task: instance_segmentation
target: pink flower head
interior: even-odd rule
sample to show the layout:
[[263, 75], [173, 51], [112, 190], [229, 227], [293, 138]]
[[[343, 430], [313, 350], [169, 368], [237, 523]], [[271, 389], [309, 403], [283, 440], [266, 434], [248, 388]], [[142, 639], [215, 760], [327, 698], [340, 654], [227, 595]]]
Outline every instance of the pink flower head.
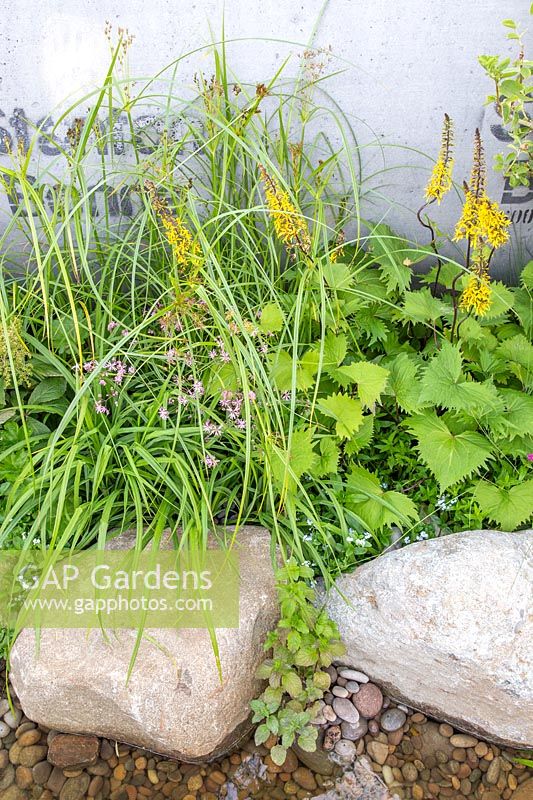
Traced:
[[179, 395], [178, 398], [178, 403], [183, 406], [187, 406], [189, 399], [187, 396], [183, 395]]
[[219, 459], [215, 458], [215, 457], [208, 453], [206, 453], [205, 458], [205, 463], [208, 468], [213, 468], [219, 464], [220, 463]]
[[158, 411], [158, 413], [159, 417], [163, 420], [168, 420], [170, 416], [168, 409], [165, 407], [160, 407]]
[[247, 429], [246, 428], [246, 422], [243, 418], [239, 418], [235, 420], [235, 425], [238, 429], [243, 430]]
[[213, 360], [217, 357], [218, 353], [216, 349], [212, 349], [209, 353], [209, 357], [212, 361]]
[[214, 423], [210, 420], [206, 420], [203, 426], [204, 433], [209, 436], [214, 436], [219, 437], [222, 433], [222, 425]]
[[110, 321], [107, 327], [108, 331], [111, 332], [118, 326], [118, 323], [114, 321]]
[[533, 462], [533, 453], [529, 453], [528, 455], [527, 453], [527, 460], [531, 462]]
[[192, 397], [200, 397], [204, 395], [205, 391], [202, 381], [195, 380], [191, 389], [190, 393]]
[[98, 366], [98, 362], [94, 360], [90, 360], [92, 361], [85, 362], [83, 365], [83, 369], [84, 371], [89, 373], [93, 371]]
[[256, 399], [256, 393], [253, 391], [249, 391], [248, 396], [249, 400], [253, 403]]
[[95, 409], [96, 413], [101, 414], [109, 415], [109, 409], [100, 401], [96, 401], [95, 404]]

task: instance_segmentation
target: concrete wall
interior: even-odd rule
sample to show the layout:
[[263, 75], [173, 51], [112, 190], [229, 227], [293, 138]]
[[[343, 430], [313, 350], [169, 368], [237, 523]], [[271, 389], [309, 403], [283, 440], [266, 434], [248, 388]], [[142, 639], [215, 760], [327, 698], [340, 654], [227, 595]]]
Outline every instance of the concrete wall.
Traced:
[[[26, 136], [25, 117], [36, 123], [44, 117], [57, 115], [56, 106], [81, 86], [94, 86], [102, 80], [109, 60], [109, 45], [103, 33], [105, 20], [128, 29], [136, 37], [128, 58], [131, 75], [150, 75], [180, 55], [219, 38], [224, 14], [227, 39], [246, 39], [229, 45], [230, 62], [237, 76], [246, 82], [266, 81], [287, 55], [293, 55], [288, 70], [295, 74], [299, 66], [298, 53], [311, 42], [316, 46], [331, 45], [335, 58], [330, 68], [347, 68], [327, 84], [328, 90], [353, 122], [363, 157], [364, 175], [381, 174], [367, 184], [375, 187], [364, 213], [378, 220], [385, 213], [390, 224], [412, 237], [424, 240], [412, 213], [420, 204], [430, 162], [415, 151], [436, 156], [443, 113], [448, 112], [455, 119], [457, 146], [455, 179], [468, 177], [473, 131], [479, 125], [484, 137], [488, 161], [505, 145], [503, 132], [493, 109], [482, 104], [490, 86], [475, 58], [482, 53], [513, 53], [500, 21], [508, 16], [527, 25], [527, 3], [521, 0], [341, 0], [293, 2], [274, 0], [145, 0], [6, 0], [3, 13], [0, 18], [1, 55], [0, 87], [0, 153], [6, 137]], [[513, 218], [513, 244], [500, 254], [497, 265], [511, 277], [518, 263], [532, 257], [533, 189], [511, 190], [498, 175], [490, 177], [490, 192]], [[204, 50], [181, 63], [178, 76], [188, 86], [196, 69], [211, 73], [211, 64]], [[451, 231], [458, 212], [458, 200], [434, 212], [442, 227]], [[44, 148], [38, 153], [42, 165], [54, 156]], [[0, 223], [4, 225], [10, 210], [3, 208]], [[392, 204], [380, 201], [385, 195]]]

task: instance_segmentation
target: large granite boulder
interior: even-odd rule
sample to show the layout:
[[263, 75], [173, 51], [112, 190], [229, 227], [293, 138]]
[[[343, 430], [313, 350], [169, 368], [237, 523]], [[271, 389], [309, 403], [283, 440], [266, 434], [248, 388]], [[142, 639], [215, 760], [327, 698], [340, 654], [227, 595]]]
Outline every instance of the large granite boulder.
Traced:
[[[45, 726], [70, 733], [95, 734], [188, 761], [204, 761], [220, 756], [234, 747], [250, 730], [250, 701], [262, 691], [262, 683], [255, 678], [257, 668], [264, 657], [263, 644], [267, 632], [275, 626], [278, 618], [278, 603], [271, 557], [269, 532], [261, 528], [245, 527], [239, 531], [237, 544], [240, 568], [240, 626], [236, 629], [217, 629], [216, 635], [222, 672], [221, 682], [209, 632], [204, 629], [152, 629], [145, 632], [129, 683], [126, 677], [137, 634], [134, 630], [111, 631], [105, 636], [98, 630], [52, 629], [42, 630], [37, 650], [34, 630], [26, 629], [21, 632], [11, 653], [11, 680], [27, 716]], [[113, 541], [112, 549], [132, 547], [134, 536], [124, 534]]]
[[533, 531], [506, 533], [485, 530], [465, 532], [415, 544], [382, 556], [338, 580], [336, 590], [329, 593], [326, 604], [329, 613], [337, 623], [348, 652], [342, 660], [362, 670], [394, 697], [456, 727], [510, 747], [533, 747]]

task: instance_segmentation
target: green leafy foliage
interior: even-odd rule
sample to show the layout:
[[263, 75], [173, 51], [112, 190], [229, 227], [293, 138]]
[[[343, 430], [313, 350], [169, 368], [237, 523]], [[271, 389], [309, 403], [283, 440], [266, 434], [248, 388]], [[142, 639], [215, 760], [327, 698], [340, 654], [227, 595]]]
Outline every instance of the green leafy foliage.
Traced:
[[483, 436], [475, 431], [467, 430], [460, 433], [454, 433], [446, 423], [442, 417], [437, 417], [432, 411], [412, 417], [408, 424], [408, 428], [418, 440], [418, 448], [421, 457], [435, 475], [442, 491], [450, 486], [477, 471], [486, 464], [492, 453], [490, 442]]
[[418, 511], [412, 500], [405, 495], [395, 491], [387, 491], [383, 489], [378, 478], [363, 467], [354, 467], [349, 474], [346, 485], [347, 507], [357, 515], [368, 530], [379, 531], [386, 527], [396, 525], [401, 528], [408, 525], [418, 518]]
[[[532, 124], [528, 111], [533, 90], [533, 60], [525, 58], [523, 35], [519, 30], [517, 25], [512, 19], [503, 20], [503, 24], [508, 30], [507, 38], [515, 42], [517, 47], [517, 54], [515, 58], [486, 55], [479, 56], [478, 60], [486, 75], [494, 82], [494, 93], [489, 95], [486, 102], [494, 106], [501, 119], [509, 137], [508, 154], [498, 154], [495, 161], [495, 168], [503, 173], [508, 179], [512, 187], [523, 186], [529, 187], [533, 171], [533, 144], [531, 140]], [[533, 13], [533, 5], [529, 12]]]
[[335, 421], [335, 428], [336, 434], [339, 439], [349, 438], [352, 434], [356, 432], [363, 422], [362, 406], [360, 401], [346, 394], [337, 393], [321, 400], [318, 406], [321, 412]]
[[533, 515], [533, 480], [528, 480], [509, 487], [497, 486], [486, 481], [479, 481], [474, 487], [473, 498], [484, 510], [487, 517], [494, 522], [503, 530], [513, 531]]
[[314, 607], [315, 593], [309, 584], [314, 572], [309, 566], [299, 564], [291, 558], [284, 567], [276, 573], [281, 612], [281, 618], [275, 630], [267, 638], [264, 649], [270, 654], [259, 669], [257, 676], [268, 681], [268, 686], [257, 700], [252, 701], [253, 722], [259, 723], [255, 735], [256, 744], [262, 744], [273, 738], [270, 754], [275, 764], [283, 765], [289, 748], [296, 742], [305, 751], [315, 751], [318, 727], [311, 724], [319, 710], [318, 702], [330, 686], [330, 677], [324, 669], [343, 654], [344, 648], [340, 641], [337, 626], [329, 619], [324, 611]]

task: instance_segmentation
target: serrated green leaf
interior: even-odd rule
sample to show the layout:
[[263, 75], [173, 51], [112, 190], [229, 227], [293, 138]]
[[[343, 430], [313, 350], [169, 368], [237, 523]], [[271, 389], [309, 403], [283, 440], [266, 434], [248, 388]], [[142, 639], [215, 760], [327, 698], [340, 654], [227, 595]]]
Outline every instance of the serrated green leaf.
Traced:
[[340, 365], [346, 356], [347, 348], [347, 342], [345, 334], [338, 334], [328, 333], [324, 339], [323, 356], [323, 369], [328, 372]]
[[429, 288], [426, 288], [411, 292], [406, 292], [404, 296], [404, 301], [401, 313], [402, 318], [417, 322], [425, 322], [429, 321], [434, 322], [449, 312], [452, 308], [448, 304], [437, 298], [433, 297]]
[[491, 303], [490, 307], [483, 317], [484, 320], [494, 319], [504, 314], [513, 307], [514, 297], [513, 291], [500, 281], [491, 281], [491, 287], [492, 291], [491, 298]]
[[493, 435], [507, 438], [511, 441], [517, 437], [528, 436], [533, 436], [533, 397], [522, 392], [508, 389], [501, 389], [500, 392], [505, 406], [504, 412], [494, 417], [489, 417], [487, 424]]
[[400, 353], [394, 360], [388, 364], [390, 373], [389, 378], [389, 384], [400, 408], [409, 413], [416, 411], [420, 408], [420, 398], [421, 386], [418, 376], [418, 367], [412, 358], [409, 357], [407, 353]]
[[518, 318], [526, 334], [529, 338], [533, 338], [533, 294], [526, 289], [515, 289], [514, 292], [515, 297], [514, 304], [514, 312]]
[[319, 410], [324, 414], [334, 419], [336, 423], [336, 433], [339, 438], [348, 438], [359, 428], [363, 421], [362, 406], [360, 401], [345, 394], [338, 393], [329, 396], [318, 403]]
[[349, 365], [346, 369], [349, 369], [353, 379], [357, 384], [358, 394], [363, 406], [368, 408], [373, 407], [379, 399], [385, 388], [389, 374], [389, 370], [377, 364], [366, 361], [361, 361]]
[[489, 413], [495, 413], [503, 411], [503, 403], [499, 397], [496, 388], [490, 383], [477, 383], [466, 379], [462, 371], [462, 356], [459, 346], [444, 340], [440, 351], [427, 363], [422, 377], [420, 399], [420, 404], [430, 404], [444, 408], [467, 412], [476, 416], [483, 416]]
[[394, 234], [391, 228], [382, 222], [372, 228], [369, 248], [374, 259], [378, 264], [387, 284], [387, 290], [392, 291], [396, 290], [403, 292], [409, 287], [412, 277], [412, 270], [405, 262], [415, 263], [416, 260], [421, 260], [422, 256], [418, 258], [418, 254], [406, 240]]
[[368, 414], [363, 417], [363, 423], [347, 442], [345, 446], [345, 451], [347, 455], [352, 455], [359, 452], [371, 442], [374, 431], [374, 414]]
[[485, 516], [499, 525], [502, 530], [513, 531], [523, 523], [529, 520], [533, 514], [533, 480], [529, 480], [508, 488], [497, 486], [483, 480], [477, 483], [474, 491], [473, 498], [480, 506]]
[[346, 483], [347, 507], [359, 516], [369, 531], [378, 531], [384, 528], [395, 524], [401, 527], [418, 518], [418, 513], [414, 502], [407, 496], [395, 491], [385, 491], [381, 485], [378, 477], [362, 467], [356, 466], [351, 469]]
[[340, 451], [339, 446], [333, 436], [325, 436], [321, 438], [319, 448], [320, 453], [318, 462], [311, 474], [317, 478], [330, 474], [336, 474], [338, 470], [338, 463], [340, 456]]
[[302, 681], [295, 671], [291, 671], [282, 676], [282, 686], [285, 691], [293, 698], [297, 698], [301, 693], [303, 689]]
[[533, 289], [533, 260], [530, 260], [525, 266], [522, 271], [520, 275], [520, 282], [523, 287], [529, 289]]
[[354, 277], [350, 268], [348, 265], [340, 262], [327, 262], [323, 268], [324, 277], [329, 287], [335, 290], [344, 290], [350, 288], [354, 281]]
[[315, 362], [318, 361], [317, 357], [308, 352], [302, 357], [302, 361], [295, 364], [291, 355], [286, 350], [280, 350], [270, 356], [270, 376], [277, 389], [281, 392], [285, 392], [292, 389], [293, 373], [294, 368], [296, 380], [296, 388], [304, 391], [310, 388], [314, 383], [314, 376], [317, 370]]
[[301, 666], [305, 667], [312, 666], [316, 661], [316, 655], [313, 649], [308, 647], [304, 647], [299, 649], [295, 654], [294, 658], [294, 662], [297, 666]]
[[327, 672], [317, 671], [313, 674], [313, 678], [312, 678], [314, 686], [315, 686], [324, 691], [329, 689], [331, 682], [331, 678]]
[[298, 744], [303, 751], [310, 752], [314, 752], [317, 748], [317, 744], [318, 730], [317, 726], [309, 726], [298, 736]]
[[354, 320], [354, 324], [367, 336], [370, 344], [385, 340], [389, 334], [390, 328], [378, 315], [378, 310], [373, 306], [359, 310]]
[[295, 630], [291, 630], [287, 636], [287, 646], [290, 652], [294, 652], [300, 648], [302, 639], [301, 634]]
[[468, 431], [454, 435], [443, 420], [433, 412], [427, 412], [412, 417], [408, 422], [407, 426], [409, 430], [418, 440], [418, 447], [421, 457], [436, 477], [442, 491], [485, 466], [492, 453], [492, 449], [488, 440], [478, 432]]
[[267, 725], [263, 723], [256, 728], [254, 739], [256, 745], [260, 745], [264, 743], [268, 739], [271, 734], [270, 730]]
[[259, 329], [264, 333], [273, 333], [282, 330], [284, 323], [284, 316], [280, 306], [276, 303], [267, 303], [261, 311]]

